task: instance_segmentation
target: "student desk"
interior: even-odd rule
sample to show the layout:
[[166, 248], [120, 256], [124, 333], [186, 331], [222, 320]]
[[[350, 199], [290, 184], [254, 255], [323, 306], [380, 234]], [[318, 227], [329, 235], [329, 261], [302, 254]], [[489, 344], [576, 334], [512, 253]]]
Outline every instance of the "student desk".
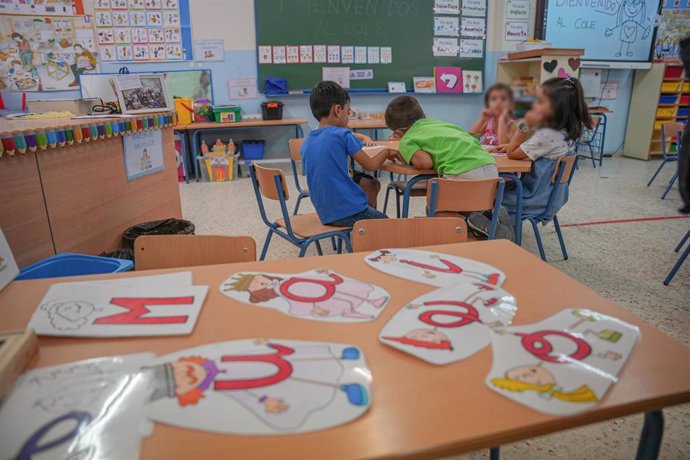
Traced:
[[[507, 156], [494, 156], [499, 173], [502, 177], [512, 179], [516, 185], [517, 202], [515, 218], [515, 240], [518, 245], [521, 244], [522, 224], [522, 206], [523, 186], [517, 174], [522, 173], [528, 173], [531, 169], [532, 161], [528, 160], [513, 160], [506, 157]], [[409, 211], [409, 200], [412, 189], [416, 183], [422, 180], [427, 180], [438, 176], [435, 170], [431, 169], [427, 170], [419, 170], [410, 165], [406, 165], [390, 162], [386, 162], [381, 169], [396, 174], [400, 174], [413, 177], [407, 181], [403, 196], [403, 207], [401, 213], [401, 217], [408, 217]], [[399, 141], [377, 141], [377, 145], [385, 146], [389, 148], [397, 150]]]
[[353, 132], [357, 132], [359, 130], [372, 130], [374, 135], [374, 140], [378, 140], [378, 129], [388, 129], [383, 119], [375, 119], [365, 120], [355, 119], [351, 119], [348, 124], [348, 128], [350, 128]]
[[302, 125], [306, 125], [308, 121], [304, 119], [283, 119], [281, 120], [268, 120], [236, 122], [228, 123], [206, 122], [201, 122], [178, 126], [174, 129], [178, 131], [184, 131], [190, 140], [191, 147], [192, 161], [195, 173], [196, 181], [200, 181], [199, 167], [197, 157], [199, 155], [200, 141], [201, 134], [205, 132], [235, 129], [252, 128], [281, 127], [295, 127], [295, 137], [299, 138], [303, 137], [303, 132]]
[[[618, 318], [639, 327], [642, 335], [616, 382], [598, 407], [578, 415], [563, 417], [545, 415], [517, 404], [490, 390], [484, 383], [493, 359], [490, 346], [468, 359], [444, 366], [434, 366], [378, 342], [380, 329], [409, 301], [435, 288], [386, 275], [367, 266], [362, 253], [83, 277], [77, 279], [116, 278], [191, 269], [196, 284], [211, 286], [192, 336], [138, 337], [119, 339], [39, 338], [40, 350], [31, 367], [42, 367], [91, 358], [149, 351], [160, 355], [212, 342], [256, 338], [274, 338], [322, 341], [356, 345], [362, 349], [373, 376], [372, 408], [358, 420], [331, 429], [293, 436], [235, 436], [188, 430], [157, 424], [151, 436], [144, 440], [141, 459], [216, 458], [231, 451], [236, 458], [437, 458], [497, 446], [623, 416], [647, 412], [640, 447], [644, 459], [656, 459], [663, 430], [662, 408], [690, 402], [690, 349], [512, 243], [499, 240], [429, 247], [434, 251], [472, 258], [498, 267], [508, 275], [504, 287], [517, 298], [518, 310], [513, 323], [519, 325], [534, 323], [575, 305]], [[289, 317], [273, 310], [239, 303], [219, 293], [218, 286], [232, 274], [240, 271], [299, 272], [322, 267], [379, 285], [392, 294], [391, 302], [376, 321], [353, 324], [319, 322]], [[0, 315], [7, 330], [23, 328], [54, 279], [12, 282], [0, 295]]]

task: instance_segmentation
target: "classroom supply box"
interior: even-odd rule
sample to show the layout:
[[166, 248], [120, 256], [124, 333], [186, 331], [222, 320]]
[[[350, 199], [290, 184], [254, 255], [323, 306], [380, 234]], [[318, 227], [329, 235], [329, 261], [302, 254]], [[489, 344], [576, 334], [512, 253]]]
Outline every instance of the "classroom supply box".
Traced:
[[229, 105], [225, 106], [214, 106], [213, 109], [215, 121], [219, 123], [228, 123], [237, 122], [241, 121], [241, 107], [234, 105]]
[[193, 119], [193, 102], [191, 98], [185, 97], [174, 98], [174, 106], [177, 117], [177, 125], [183, 125], [192, 123]]
[[262, 102], [261, 107], [263, 120], [282, 120], [283, 116], [283, 109], [284, 103], [277, 101], [270, 101], [268, 102]]
[[16, 280], [22, 280], [39, 279], [57, 277], [102, 274], [130, 271], [134, 265], [131, 261], [125, 260], [80, 254], [68, 253], [62, 253], [45, 259], [29, 266], [24, 268], [20, 273]]
[[264, 158], [265, 146], [265, 140], [246, 140], [241, 143], [241, 150], [242, 156], [246, 163], [247, 163], [253, 160], [260, 160]]

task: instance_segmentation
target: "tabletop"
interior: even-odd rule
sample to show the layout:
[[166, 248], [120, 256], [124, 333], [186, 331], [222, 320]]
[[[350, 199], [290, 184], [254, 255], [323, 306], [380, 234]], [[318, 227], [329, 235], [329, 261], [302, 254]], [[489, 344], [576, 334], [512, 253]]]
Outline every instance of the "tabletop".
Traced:
[[386, 129], [387, 127], [385, 121], [382, 119], [375, 119], [365, 120], [355, 119], [351, 119], [348, 123], [348, 128], [353, 129]]
[[[517, 298], [518, 308], [513, 325], [531, 324], [569, 307], [581, 307], [619, 318], [640, 328], [641, 338], [612, 388], [597, 408], [571, 417], [547, 416], [515, 403], [490, 390], [484, 382], [491, 367], [492, 353], [490, 346], [464, 361], [438, 367], [379, 343], [378, 332], [401, 307], [413, 299], [432, 290], [431, 286], [405, 281], [374, 270], [365, 263], [362, 253], [189, 268], [196, 284], [211, 286], [193, 335], [184, 337], [156, 337], [117, 339], [39, 338], [40, 351], [31, 366], [40, 367], [91, 358], [148, 351], [159, 355], [212, 342], [256, 338], [312, 340], [356, 345], [362, 349], [372, 374], [372, 406], [366, 414], [349, 424], [317, 432], [288, 436], [243, 436], [221, 435], [156, 424], [153, 434], [143, 442], [142, 459], [215, 458], [223, 451], [239, 458], [380, 458], [401, 457], [432, 458], [486, 448], [587, 424], [690, 401], [690, 349], [519, 247], [505, 240], [428, 247], [434, 251], [467, 257], [497, 266], [508, 276], [503, 287]], [[392, 294], [391, 302], [376, 320], [364, 323], [326, 323], [288, 317], [270, 309], [241, 304], [219, 293], [219, 284], [238, 271], [297, 272], [323, 267], [379, 285]], [[25, 328], [34, 309], [54, 280], [15, 281], [0, 293], [0, 312], [5, 330]], [[179, 271], [175, 269], [78, 278], [101, 279]]]
[[305, 125], [309, 123], [306, 119], [283, 119], [279, 120], [269, 120], [247, 121], [221, 123], [215, 122], [198, 122], [182, 125], [178, 125], [174, 128], [177, 130], [187, 130], [192, 131], [200, 129], [217, 128], [231, 128], [254, 127], [283, 126]]

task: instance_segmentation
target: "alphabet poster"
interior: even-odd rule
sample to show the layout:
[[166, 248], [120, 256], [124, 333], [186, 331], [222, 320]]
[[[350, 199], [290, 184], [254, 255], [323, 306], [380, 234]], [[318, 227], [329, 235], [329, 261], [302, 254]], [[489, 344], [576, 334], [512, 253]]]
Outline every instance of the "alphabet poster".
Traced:
[[16, 381], [12, 391], [0, 407], [0, 442], [3, 458], [30, 459], [134, 459], [139, 458], [141, 440], [152, 432], [152, 424], [146, 420], [146, 399], [150, 391], [150, 384], [146, 377], [138, 372], [144, 364], [155, 357], [152, 353], [137, 354], [81, 361], [33, 370], [23, 375]]
[[220, 287], [222, 293], [238, 301], [252, 305], [274, 309], [290, 316], [313, 320], [335, 322], [361, 322], [375, 319], [388, 303], [391, 295], [382, 288], [366, 282], [352, 279], [328, 270], [315, 270], [294, 274], [280, 274], [253, 272], [236, 273]]
[[477, 282], [493, 286], [500, 287], [506, 279], [505, 274], [496, 268], [484, 263], [461, 257], [413, 249], [384, 249], [372, 253], [366, 256], [365, 260], [368, 265], [382, 272], [408, 280], [439, 287], [449, 286], [461, 282], [467, 282], [472, 283]]
[[438, 289], [417, 298], [401, 309], [385, 326], [378, 337], [381, 342], [433, 364], [442, 365], [468, 358], [490, 344], [490, 332], [492, 328], [509, 326], [517, 310], [515, 298], [507, 292], [494, 286], [478, 283], [460, 282], [451, 286]]
[[[28, 327], [33, 329], [39, 335], [86, 337], [115, 337], [177, 335], [186, 335], [192, 332], [207, 292], [208, 286], [198, 286], [171, 284], [157, 282], [148, 286], [141, 281], [134, 282], [123, 280], [119, 283], [107, 282], [54, 284], [47, 292], [31, 319]], [[185, 277], [183, 275], [175, 275], [173, 279]], [[167, 279], [162, 274], [158, 279]]]
[[154, 383], [149, 404], [149, 417], [154, 421], [190, 429], [222, 433], [248, 435], [293, 434], [325, 429], [355, 420], [367, 411], [371, 403], [371, 372], [367, 367], [362, 350], [350, 345], [288, 340], [242, 340], [209, 344], [177, 352], [159, 358], [148, 368]]
[[604, 397], [609, 388], [618, 380], [618, 376], [640, 337], [639, 329], [618, 319], [583, 309], [566, 309], [538, 323], [492, 330], [493, 366], [485, 382], [490, 389], [518, 403], [543, 413], [557, 415], [568, 415], [584, 411], [597, 405]]

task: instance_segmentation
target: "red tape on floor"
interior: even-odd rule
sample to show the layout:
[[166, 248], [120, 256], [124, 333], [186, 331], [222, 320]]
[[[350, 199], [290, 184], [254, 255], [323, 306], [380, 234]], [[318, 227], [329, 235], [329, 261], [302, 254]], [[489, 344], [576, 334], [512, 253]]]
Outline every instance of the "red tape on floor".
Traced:
[[653, 221], [669, 220], [682, 219], [690, 219], [690, 216], [661, 216], [657, 217], [637, 218], [629, 219], [598, 221], [586, 222], [582, 223], [562, 224], [561, 227], [574, 227], [585, 226], [600, 225], [617, 224], [638, 222]]

